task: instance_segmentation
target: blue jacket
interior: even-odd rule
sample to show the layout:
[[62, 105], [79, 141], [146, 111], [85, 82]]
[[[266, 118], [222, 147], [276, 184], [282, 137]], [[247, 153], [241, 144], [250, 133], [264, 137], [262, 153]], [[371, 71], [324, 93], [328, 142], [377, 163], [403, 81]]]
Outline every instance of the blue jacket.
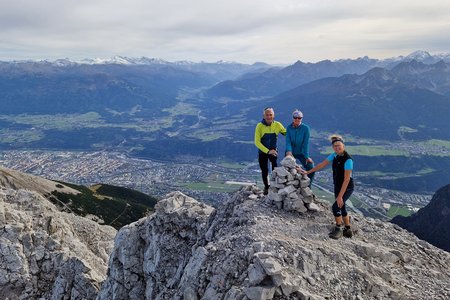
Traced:
[[309, 147], [310, 129], [308, 125], [301, 123], [299, 127], [294, 127], [292, 123], [287, 127], [286, 138], [286, 152], [292, 152], [293, 155], [303, 155], [307, 160], [309, 157]]

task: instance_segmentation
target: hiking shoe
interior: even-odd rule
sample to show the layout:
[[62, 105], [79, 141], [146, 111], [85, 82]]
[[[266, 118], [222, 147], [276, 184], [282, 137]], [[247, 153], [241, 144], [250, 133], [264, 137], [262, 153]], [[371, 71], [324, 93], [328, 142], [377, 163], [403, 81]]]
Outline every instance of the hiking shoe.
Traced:
[[352, 228], [344, 228], [343, 232], [343, 236], [348, 238], [352, 238], [353, 234], [352, 230], [350, 229]]
[[267, 195], [269, 190], [269, 188], [267, 187], [265, 187], [263, 193], [265, 195]]
[[342, 226], [335, 226], [334, 230], [329, 234], [329, 237], [333, 239], [338, 239], [342, 237], [343, 235], [343, 230]]

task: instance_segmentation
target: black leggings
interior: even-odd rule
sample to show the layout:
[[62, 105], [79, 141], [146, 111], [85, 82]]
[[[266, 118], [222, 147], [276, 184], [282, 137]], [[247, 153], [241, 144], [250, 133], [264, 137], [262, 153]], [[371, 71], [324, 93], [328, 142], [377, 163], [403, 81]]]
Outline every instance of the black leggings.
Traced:
[[[353, 189], [347, 189], [343, 196], [343, 201], [344, 203], [342, 207], [340, 209], [338, 206], [336, 200], [332, 206], [333, 215], [336, 217], [342, 216], [343, 217], [344, 217], [348, 215], [345, 204], [346, 200], [348, 200], [353, 192]], [[335, 197], [336, 199], [338, 195], [340, 191], [340, 190], [336, 192], [335, 193]]]
[[259, 164], [262, 174], [262, 179], [264, 183], [265, 188], [269, 188], [268, 179], [268, 161], [270, 161], [272, 167], [272, 171], [276, 166], [277, 168], [277, 156], [272, 155], [259, 152]]

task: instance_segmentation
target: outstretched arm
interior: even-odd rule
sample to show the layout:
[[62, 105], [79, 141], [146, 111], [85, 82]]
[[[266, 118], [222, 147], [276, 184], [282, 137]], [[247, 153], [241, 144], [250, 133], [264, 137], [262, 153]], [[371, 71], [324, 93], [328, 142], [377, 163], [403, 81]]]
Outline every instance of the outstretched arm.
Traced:
[[320, 170], [328, 165], [329, 163], [328, 159], [326, 159], [324, 160], [313, 168], [307, 171], [303, 170], [302, 169], [302, 173], [307, 175], [309, 174], [317, 171]]

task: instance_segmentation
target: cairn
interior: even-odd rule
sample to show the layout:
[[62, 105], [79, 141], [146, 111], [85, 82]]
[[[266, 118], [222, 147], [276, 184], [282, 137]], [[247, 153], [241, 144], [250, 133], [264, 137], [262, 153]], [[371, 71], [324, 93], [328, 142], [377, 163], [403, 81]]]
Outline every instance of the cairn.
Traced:
[[297, 211], [303, 213], [309, 211], [320, 211], [319, 206], [314, 203], [315, 196], [309, 187], [310, 179], [305, 175], [298, 172], [295, 158], [291, 156], [286, 156], [281, 162], [281, 167], [274, 168], [270, 180], [270, 185], [269, 192], [267, 196], [268, 201], [279, 209], [283, 209], [289, 211]]

